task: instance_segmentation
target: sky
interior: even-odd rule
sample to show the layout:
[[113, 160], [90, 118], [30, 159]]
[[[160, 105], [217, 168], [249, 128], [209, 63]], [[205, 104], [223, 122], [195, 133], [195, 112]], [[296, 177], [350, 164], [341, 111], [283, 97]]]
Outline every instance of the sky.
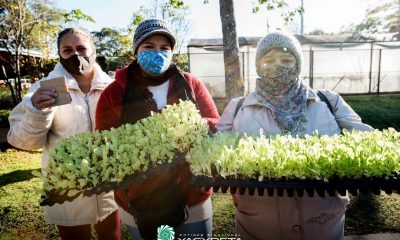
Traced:
[[[342, 26], [347, 26], [352, 23], [357, 24], [361, 22], [365, 16], [366, 12], [371, 0], [304, 0], [304, 32], [306, 33], [316, 29], [321, 29], [326, 32], [338, 32]], [[127, 27], [130, 21], [133, 12], [137, 11], [141, 5], [147, 6], [153, 3], [153, 0], [56, 0], [56, 6], [69, 11], [73, 9], [80, 9], [86, 14], [94, 18], [97, 23], [92, 23], [80, 22], [81, 25], [91, 31], [98, 31], [105, 27], [120, 29]], [[267, 32], [267, 22], [271, 30], [279, 28], [288, 30], [294, 32], [296, 28], [299, 29], [300, 23], [300, 17], [293, 23], [285, 27], [282, 19], [278, 11], [271, 12], [261, 11], [256, 14], [252, 13], [252, 0], [234, 0], [235, 15], [237, 27], [238, 36], [255, 37], [264, 36]], [[190, 18], [192, 23], [192, 27], [190, 33], [190, 38], [222, 38], [221, 22], [219, 14], [219, 0], [209, 0], [209, 4], [204, 4], [202, 0], [186, 0], [189, 4], [191, 11]], [[292, 6], [300, 4], [300, 0], [288, 0]]]

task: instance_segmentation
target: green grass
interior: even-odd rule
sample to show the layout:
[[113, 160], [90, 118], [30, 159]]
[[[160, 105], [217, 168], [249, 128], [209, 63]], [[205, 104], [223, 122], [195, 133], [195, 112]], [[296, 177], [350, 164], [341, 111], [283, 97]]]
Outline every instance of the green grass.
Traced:
[[356, 197], [351, 197], [351, 203], [346, 212], [345, 234], [350, 235], [357, 235], [384, 232], [400, 232], [400, 195], [396, 194], [386, 195], [388, 194], [381, 193], [381, 195], [360, 195]]
[[374, 128], [381, 129], [391, 127], [395, 128], [398, 131], [400, 131], [400, 112], [399, 108], [400, 104], [400, 94], [395, 95], [381, 95], [359, 96], [344, 96], [345, 101], [359, 114], [362, 119], [362, 121], [374, 127]]
[[218, 193], [214, 193], [212, 196], [213, 210], [214, 214], [213, 215], [213, 233], [223, 236], [229, 235], [234, 233], [234, 205], [232, 200], [229, 194]]
[[[29, 239], [59, 239], [55, 226], [46, 224], [43, 217], [43, 210], [38, 203], [39, 195], [38, 191], [41, 187], [41, 181], [29, 172], [40, 168], [41, 153], [8, 150], [7, 152], [0, 152], [0, 240]], [[383, 194], [378, 196], [372, 195], [353, 197], [347, 211], [345, 235], [376, 233], [381, 232], [400, 232], [400, 196], [396, 194], [387, 195]], [[362, 118], [364, 122], [378, 129], [393, 127], [400, 131], [400, 95], [384, 95], [382, 96], [344, 96], [346, 100]], [[234, 230], [234, 207], [229, 194], [215, 193], [212, 198], [214, 211], [213, 222], [214, 234], [232, 234]], [[122, 239], [129, 239], [126, 229], [122, 228]], [[0, 118], [6, 118], [8, 113], [0, 110]]]
[[[382, 192], [381, 195], [366, 195], [350, 196], [351, 200], [346, 212], [345, 235], [361, 235], [386, 232], [400, 232], [400, 195], [396, 194], [388, 195]], [[234, 233], [234, 207], [231, 199], [230, 194], [214, 193], [213, 197], [214, 217], [213, 215], [214, 227], [214, 232], [218, 234], [230, 233]]]
[[[31, 171], [40, 169], [42, 152], [29, 152], [13, 150], [8, 150], [5, 152], [0, 152], [0, 240], [30, 239], [34, 240], [38, 239], [59, 239], [57, 230], [55, 226], [45, 223], [43, 209], [39, 206], [38, 201], [40, 196], [39, 191], [42, 185], [42, 181], [31, 174]], [[130, 239], [124, 226], [122, 230], [122, 239]], [[93, 240], [95, 238], [93, 233]]]
[[[345, 100], [360, 116], [364, 122], [374, 127], [374, 128], [381, 129], [391, 127], [395, 128], [398, 131], [400, 131], [400, 112], [399, 108], [400, 104], [400, 94], [395, 95], [381, 95], [359, 96], [342, 96]], [[8, 109], [4, 110], [0, 110], [0, 127], [8, 127], [8, 115], [11, 110]], [[220, 113], [221, 113], [225, 103], [221, 100], [215, 100], [217, 105]]]
[[37, 201], [39, 197], [38, 191], [41, 189], [41, 181], [30, 174], [31, 170], [40, 169], [40, 159], [41, 153], [33, 153], [11, 150], [4, 153], [0, 153], [0, 231], [0, 239], [40, 239], [53, 238], [57, 235], [55, 227], [44, 223], [43, 216], [43, 212]]
[[[342, 96], [345, 100], [357, 113], [362, 119], [362, 121], [370, 125], [375, 128], [380, 129], [391, 127], [395, 128], [398, 131], [400, 131], [400, 112], [399, 108], [400, 104], [400, 93], [395, 95], [368, 95], [346, 96]], [[221, 115], [225, 105], [224, 99], [215, 100], [216, 105], [219, 112]]]
[[[42, 182], [30, 173], [33, 170], [40, 168], [41, 152], [28, 152], [13, 150], [9, 150], [6, 152], [0, 152], [0, 240], [28, 239], [59, 239], [57, 231], [54, 225], [45, 224], [43, 216], [43, 209], [38, 205], [39, 192]], [[345, 230], [346, 235], [378, 233], [381, 232], [400, 232], [400, 196], [397, 194], [386, 195], [382, 194], [378, 196], [374, 195], [361, 195], [352, 198], [349, 208], [348, 206]], [[213, 225], [214, 233], [222, 236], [234, 233], [234, 207], [231, 199], [230, 194], [214, 193], [212, 197], [214, 214], [213, 219]], [[129, 239], [126, 229], [122, 228], [122, 239]], [[92, 239], [97, 239], [94, 235]]]

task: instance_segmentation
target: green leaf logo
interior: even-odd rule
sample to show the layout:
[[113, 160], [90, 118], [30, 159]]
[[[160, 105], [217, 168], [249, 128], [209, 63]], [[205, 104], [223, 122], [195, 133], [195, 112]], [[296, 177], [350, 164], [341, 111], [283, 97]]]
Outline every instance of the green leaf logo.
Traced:
[[161, 226], [157, 228], [157, 240], [173, 240], [175, 236], [175, 232], [173, 228], [167, 225], [161, 225]]

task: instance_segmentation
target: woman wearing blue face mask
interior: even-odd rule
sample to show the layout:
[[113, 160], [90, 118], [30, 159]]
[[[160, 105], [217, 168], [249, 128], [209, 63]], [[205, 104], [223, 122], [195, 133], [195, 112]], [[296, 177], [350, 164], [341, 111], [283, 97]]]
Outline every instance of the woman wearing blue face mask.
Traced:
[[[150, 19], [142, 22], [138, 25], [133, 38], [135, 59], [130, 65], [117, 71], [115, 75], [115, 80], [104, 92], [100, 98], [96, 113], [96, 127], [100, 130], [114, 128], [126, 123], [134, 123], [150, 115], [151, 111], [155, 112], [159, 111], [167, 105], [177, 103], [181, 100], [191, 100], [197, 105], [201, 115], [208, 123], [211, 130], [215, 131], [215, 124], [219, 121], [219, 116], [213, 100], [204, 85], [196, 78], [190, 74], [182, 71], [172, 62], [172, 53], [176, 40], [164, 21], [157, 19]], [[157, 229], [161, 225], [168, 225], [173, 227], [175, 231], [175, 237], [188, 237], [193, 236], [206, 238], [211, 232], [212, 223], [211, 192], [204, 189], [196, 189], [189, 184], [192, 176], [188, 165], [184, 165], [174, 172], [161, 173], [140, 184], [131, 185], [128, 189], [119, 189], [115, 191], [115, 199], [120, 207], [122, 222], [126, 224], [130, 233], [134, 239], [156, 239]]]

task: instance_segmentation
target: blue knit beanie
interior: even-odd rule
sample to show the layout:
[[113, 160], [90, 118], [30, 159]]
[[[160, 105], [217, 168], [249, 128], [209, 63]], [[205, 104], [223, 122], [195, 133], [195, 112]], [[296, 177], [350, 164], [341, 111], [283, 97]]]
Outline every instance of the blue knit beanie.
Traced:
[[260, 61], [263, 56], [270, 50], [274, 48], [285, 49], [295, 56], [297, 67], [299, 71], [299, 76], [302, 72], [303, 54], [301, 48], [300, 42], [291, 34], [286, 32], [280, 31], [275, 31], [277, 32], [272, 32], [268, 34], [259, 41], [257, 45], [256, 56], [256, 70], [258, 75], [262, 77], [262, 73], [260, 71]]
[[133, 50], [135, 55], [137, 50], [137, 49], [140, 44], [147, 38], [153, 35], [157, 34], [161, 34], [167, 37], [171, 44], [172, 50], [176, 44], [176, 40], [165, 21], [161, 19], [149, 19], [141, 22], [137, 27], [134, 34], [133, 41]]

